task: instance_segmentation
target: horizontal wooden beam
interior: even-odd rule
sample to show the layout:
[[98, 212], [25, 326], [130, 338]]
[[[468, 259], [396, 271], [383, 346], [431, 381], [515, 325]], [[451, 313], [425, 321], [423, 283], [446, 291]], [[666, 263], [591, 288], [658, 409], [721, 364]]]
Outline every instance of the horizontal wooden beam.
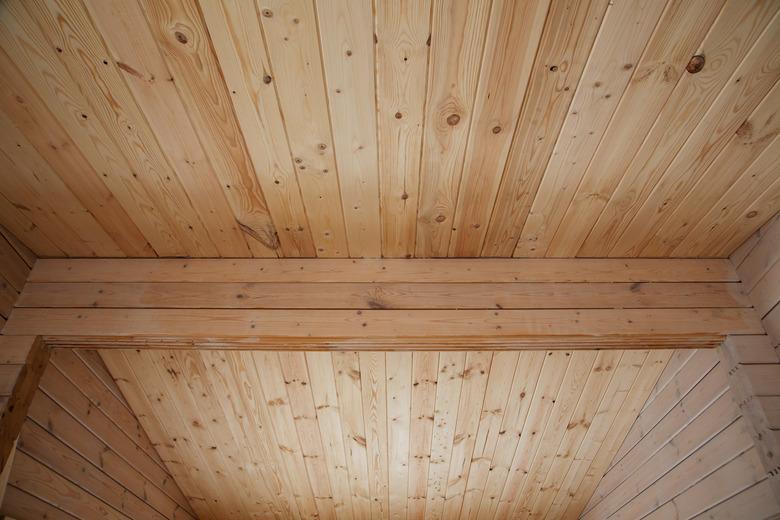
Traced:
[[174, 308], [295, 309], [494, 309], [649, 308], [710, 308], [751, 306], [738, 283], [650, 283], [646, 282], [624, 283], [527, 283], [294, 283], [200, 283], [188, 282], [158, 283], [105, 283], [28, 283], [16, 304], [17, 307], [102, 308]]
[[3, 332], [9, 335], [42, 335], [50, 345], [189, 348], [529, 348], [673, 348], [715, 346], [728, 334], [752, 334], [762, 330], [728, 260], [522, 259], [332, 260], [101, 260], [83, 260], [39, 260]]
[[728, 259], [503, 259], [186, 259], [43, 259], [37, 261], [27, 282], [320, 282], [404, 282], [427, 283], [586, 282], [735, 282], [740, 280]]

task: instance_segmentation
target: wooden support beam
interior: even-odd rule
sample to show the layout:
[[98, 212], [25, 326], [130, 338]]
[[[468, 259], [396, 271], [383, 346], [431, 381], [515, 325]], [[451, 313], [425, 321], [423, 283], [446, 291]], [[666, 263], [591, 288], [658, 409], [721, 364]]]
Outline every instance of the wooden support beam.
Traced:
[[368, 349], [463, 348], [693, 348], [717, 346], [727, 334], [753, 334], [762, 330], [728, 260], [654, 259], [457, 259], [397, 260], [146, 260], [39, 260], [3, 332], [9, 335], [42, 335], [50, 345], [187, 348], [364, 348]]
[[[32, 399], [38, 387], [38, 383], [48, 362], [49, 356], [49, 348], [45, 345], [40, 336], [27, 338], [28, 348], [26, 359], [17, 378], [10, 396], [0, 419], [0, 473], [4, 471], [10, 460], [17, 439]], [[5, 351], [8, 344], [18, 345], [19, 339], [0, 335], [0, 352]]]

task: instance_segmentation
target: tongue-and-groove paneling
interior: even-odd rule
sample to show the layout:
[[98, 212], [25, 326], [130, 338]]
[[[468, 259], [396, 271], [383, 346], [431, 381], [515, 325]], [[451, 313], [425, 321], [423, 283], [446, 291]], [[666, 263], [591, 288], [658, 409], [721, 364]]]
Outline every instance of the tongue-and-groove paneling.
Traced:
[[671, 355], [670, 350], [487, 352], [333, 352], [102, 350], [101, 355], [151, 439], [200, 518], [507, 518], [511, 517], [574, 518], [581, 512]]
[[458, 256], [726, 256], [780, 207], [778, 120], [780, 64], [780, 4], [775, 0], [462, 0], [318, 0], [314, 2], [266, 0], [8, 0], [0, 8], [0, 221], [41, 256], [355, 257]]

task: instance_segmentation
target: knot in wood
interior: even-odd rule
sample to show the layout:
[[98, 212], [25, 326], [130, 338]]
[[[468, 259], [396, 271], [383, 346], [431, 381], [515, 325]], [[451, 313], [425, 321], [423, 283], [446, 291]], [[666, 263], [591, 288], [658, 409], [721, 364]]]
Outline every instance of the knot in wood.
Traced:
[[686, 66], [686, 71], [692, 74], [698, 73], [703, 69], [705, 62], [705, 57], [702, 55], [694, 55]]

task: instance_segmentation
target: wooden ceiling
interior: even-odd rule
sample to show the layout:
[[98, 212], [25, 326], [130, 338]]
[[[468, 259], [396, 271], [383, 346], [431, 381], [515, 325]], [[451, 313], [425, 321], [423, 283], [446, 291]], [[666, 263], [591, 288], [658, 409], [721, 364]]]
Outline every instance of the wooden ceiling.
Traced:
[[459, 256], [725, 256], [780, 208], [778, 124], [780, 104], [780, 2], [773, 0], [407, 0], [84, 0], [5, 0], [0, 5], [0, 221], [40, 256], [356, 257]]
[[356, 518], [575, 518], [583, 510], [671, 355], [669, 350], [612, 350], [497, 352], [277, 352], [126, 350], [102, 350], [101, 355], [134, 412], [199, 518]]

